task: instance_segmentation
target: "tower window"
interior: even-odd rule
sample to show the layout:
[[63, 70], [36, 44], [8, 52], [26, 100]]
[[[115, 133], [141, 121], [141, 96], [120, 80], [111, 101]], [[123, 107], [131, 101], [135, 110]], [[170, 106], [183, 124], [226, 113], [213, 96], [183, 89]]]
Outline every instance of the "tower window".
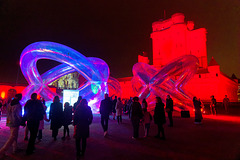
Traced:
[[199, 78], [201, 78], [201, 75], [199, 73]]
[[216, 73], [216, 77], [218, 77], [218, 73]]

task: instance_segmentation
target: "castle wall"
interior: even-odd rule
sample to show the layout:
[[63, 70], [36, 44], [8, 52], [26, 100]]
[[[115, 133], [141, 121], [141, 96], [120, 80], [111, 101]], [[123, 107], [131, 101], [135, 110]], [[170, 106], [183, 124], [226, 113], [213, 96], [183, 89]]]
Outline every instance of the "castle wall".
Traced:
[[[158, 69], [167, 64], [174, 59], [181, 56], [186, 55], [195, 55], [199, 60], [199, 68], [203, 70], [194, 76], [184, 87], [186, 91], [193, 95], [198, 97], [203, 101], [210, 102], [210, 96], [214, 95], [217, 101], [222, 101], [225, 95], [229, 95], [228, 96], [231, 102], [238, 102], [237, 91], [238, 87], [238, 83], [232, 80], [221, 72], [220, 71], [220, 65], [208, 66], [207, 63], [206, 32], [205, 28], [194, 29], [194, 23], [188, 20], [187, 25], [184, 20], [184, 15], [180, 13], [175, 14], [169, 19], [162, 21], [157, 21], [152, 24], [153, 31], [151, 35], [153, 47], [153, 66]], [[132, 89], [131, 81], [128, 79], [121, 78], [123, 79], [119, 79], [122, 89], [122, 94], [123, 98], [127, 98], [135, 96]]]

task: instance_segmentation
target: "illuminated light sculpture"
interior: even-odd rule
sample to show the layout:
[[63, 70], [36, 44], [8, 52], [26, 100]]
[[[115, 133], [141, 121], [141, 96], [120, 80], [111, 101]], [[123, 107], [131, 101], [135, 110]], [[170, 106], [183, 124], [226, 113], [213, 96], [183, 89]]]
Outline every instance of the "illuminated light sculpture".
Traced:
[[183, 86], [193, 77], [197, 70], [198, 64], [199, 62], [197, 57], [191, 55], [188, 55], [177, 58], [163, 67], [159, 70], [145, 63], [137, 63], [134, 65], [132, 70], [133, 74], [132, 82], [133, 90], [136, 96], [139, 96], [140, 100], [144, 98], [149, 102], [152, 107], [155, 101], [155, 97], [158, 96], [162, 98], [163, 102], [165, 102], [167, 94], [171, 96], [174, 102], [175, 110], [188, 110], [192, 111], [191, 106], [192, 108], [192, 96], [183, 89]]
[[[46, 101], [52, 101], [57, 94], [51, 91], [47, 85], [65, 75], [76, 71], [82, 75], [86, 80], [86, 82], [78, 88], [79, 93], [82, 97], [87, 99], [91, 105], [93, 112], [98, 112], [99, 105], [100, 101], [104, 98], [104, 93], [108, 93], [107, 83], [109, 79], [109, 68], [105, 61], [98, 58], [90, 57], [86, 57], [75, 50], [71, 48], [64, 45], [52, 42], [36, 42], [26, 47], [23, 51], [20, 58], [20, 66], [23, 74], [29, 84], [27, 88], [22, 91], [23, 97], [21, 103], [23, 104], [29, 99], [31, 94], [35, 92], [39, 94], [44, 97]], [[48, 59], [63, 63], [59, 65], [40, 75], [37, 69], [37, 61], [41, 59]], [[117, 83], [111, 84], [114, 88], [118, 89]], [[118, 81], [112, 78], [112, 81]]]

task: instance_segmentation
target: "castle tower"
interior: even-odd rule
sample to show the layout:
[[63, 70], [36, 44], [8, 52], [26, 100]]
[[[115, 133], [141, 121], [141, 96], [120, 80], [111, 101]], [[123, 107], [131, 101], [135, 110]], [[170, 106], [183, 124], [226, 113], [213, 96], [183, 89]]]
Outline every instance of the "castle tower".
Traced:
[[151, 35], [153, 46], [153, 67], [160, 68], [176, 58], [185, 55], [190, 55], [188, 54], [195, 55], [199, 60], [199, 66], [203, 68], [207, 68], [207, 62], [206, 39], [206, 29], [202, 28], [194, 30], [194, 21], [188, 21], [186, 25], [185, 20], [184, 22], [185, 16], [181, 13], [175, 13], [170, 19], [157, 21], [152, 24], [153, 31]]

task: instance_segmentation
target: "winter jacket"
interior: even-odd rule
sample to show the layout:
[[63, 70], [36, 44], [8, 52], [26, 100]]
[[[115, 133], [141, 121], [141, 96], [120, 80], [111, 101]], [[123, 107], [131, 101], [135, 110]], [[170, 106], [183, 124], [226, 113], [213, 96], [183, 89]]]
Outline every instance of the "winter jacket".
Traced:
[[62, 127], [64, 118], [63, 109], [62, 103], [58, 102], [53, 102], [55, 103], [52, 103], [50, 107], [49, 118], [51, 120], [51, 124], [50, 128], [51, 130], [58, 129]]
[[123, 111], [123, 106], [124, 106], [122, 102], [123, 101], [117, 101], [115, 109], [116, 109], [116, 114], [117, 116], [121, 116]]
[[8, 106], [7, 111], [7, 120], [6, 125], [10, 127], [19, 127], [21, 123], [22, 119], [22, 107], [20, 103], [18, 103], [20, 102], [14, 99]]
[[166, 99], [166, 109], [169, 111], [173, 111], [173, 102], [172, 98], [168, 98], [170, 99]]
[[154, 117], [153, 115], [154, 119], [154, 123], [157, 124], [165, 124], [166, 123], [166, 119], [164, 109], [164, 104], [162, 103], [156, 103], [156, 106], [154, 112]]
[[39, 100], [28, 100], [25, 105], [24, 108], [24, 121], [38, 121], [43, 120], [43, 119], [45, 112], [42, 102]]
[[74, 119], [73, 124], [75, 127], [75, 138], [79, 139], [80, 138], [88, 138], [89, 136], [89, 126], [92, 122], [93, 117], [91, 109], [89, 106], [85, 107], [84, 106], [81, 106], [77, 107], [74, 113]]
[[111, 114], [112, 109], [112, 105], [113, 105], [111, 100], [109, 99], [111, 98], [107, 98], [103, 100], [102, 99], [100, 106], [100, 114], [103, 116], [109, 116], [110, 112]]
[[131, 108], [130, 114], [131, 120], [139, 120], [143, 117], [141, 105], [139, 102], [133, 102], [130, 108]]
[[201, 102], [198, 100], [194, 100], [193, 102], [195, 110], [195, 119], [197, 120], [201, 120], [202, 118], [202, 114], [201, 110], [202, 106], [201, 108]]

